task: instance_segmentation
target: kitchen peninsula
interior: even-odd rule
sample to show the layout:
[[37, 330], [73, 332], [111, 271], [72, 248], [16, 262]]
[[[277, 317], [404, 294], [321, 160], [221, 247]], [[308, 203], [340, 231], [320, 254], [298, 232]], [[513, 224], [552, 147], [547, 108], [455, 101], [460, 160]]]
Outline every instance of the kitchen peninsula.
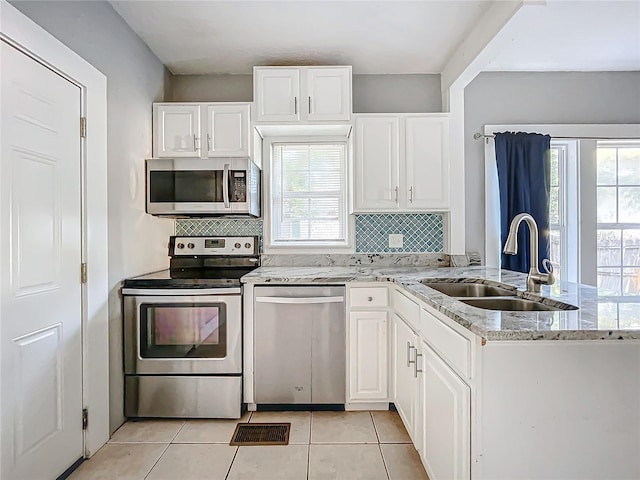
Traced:
[[398, 410], [431, 479], [618, 478], [640, 478], [640, 316], [614, 319], [616, 324], [597, 307], [604, 301], [593, 287], [566, 283], [542, 288], [542, 303], [553, 306], [559, 302], [580, 307], [573, 310], [508, 312], [478, 309], [428, 287], [428, 281], [469, 282], [520, 289], [519, 297], [532, 295], [523, 293], [526, 278], [524, 274], [482, 267], [434, 268], [419, 266], [357, 266], [319, 267], [261, 267], [245, 277], [245, 401], [252, 404], [253, 286], [264, 284], [342, 284], [347, 286], [347, 409], [386, 408], [392, 402]]

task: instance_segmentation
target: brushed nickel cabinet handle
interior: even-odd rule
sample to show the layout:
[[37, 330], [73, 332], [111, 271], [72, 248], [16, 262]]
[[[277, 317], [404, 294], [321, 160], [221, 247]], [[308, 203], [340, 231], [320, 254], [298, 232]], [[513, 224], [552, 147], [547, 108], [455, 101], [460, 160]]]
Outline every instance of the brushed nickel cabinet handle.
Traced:
[[298, 114], [298, 98], [296, 97], [294, 97], [294, 114]]
[[417, 363], [418, 357], [422, 357], [422, 354], [417, 353], [417, 349], [416, 352], [416, 358], [414, 362], [414, 378], [417, 378], [417, 374], [420, 373], [424, 372], [423, 371], [422, 369], [418, 369]]

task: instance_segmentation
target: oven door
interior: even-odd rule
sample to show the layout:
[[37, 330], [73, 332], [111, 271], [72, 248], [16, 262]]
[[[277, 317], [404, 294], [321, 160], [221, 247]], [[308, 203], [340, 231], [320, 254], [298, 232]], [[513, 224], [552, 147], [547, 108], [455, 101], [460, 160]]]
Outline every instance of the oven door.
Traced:
[[125, 297], [125, 374], [240, 374], [242, 370], [241, 333], [241, 295], [158, 295]]

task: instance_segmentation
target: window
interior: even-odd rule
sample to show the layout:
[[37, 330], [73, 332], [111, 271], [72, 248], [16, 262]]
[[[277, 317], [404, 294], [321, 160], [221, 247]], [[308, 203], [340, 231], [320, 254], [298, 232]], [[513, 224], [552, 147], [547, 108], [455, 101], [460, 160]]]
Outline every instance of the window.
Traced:
[[347, 142], [283, 142], [271, 141], [269, 213], [270, 233], [268, 240], [270, 246], [308, 246], [348, 246], [346, 169]]
[[598, 141], [596, 162], [597, 206], [597, 282], [600, 296], [633, 296], [640, 295], [640, 142], [606, 141]]
[[552, 142], [550, 154], [550, 191], [549, 214], [549, 246], [550, 260], [554, 268], [554, 274], [557, 280], [565, 280], [563, 268], [566, 264], [568, 256], [566, 250], [567, 243], [566, 212], [566, 185], [565, 181], [566, 171], [567, 145], [560, 143]]

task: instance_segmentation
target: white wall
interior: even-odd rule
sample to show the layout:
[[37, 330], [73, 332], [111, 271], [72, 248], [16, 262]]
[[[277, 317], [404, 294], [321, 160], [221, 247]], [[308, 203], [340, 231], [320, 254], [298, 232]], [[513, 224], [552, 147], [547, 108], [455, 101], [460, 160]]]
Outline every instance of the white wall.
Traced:
[[480, 251], [484, 256], [484, 140], [473, 140], [473, 133], [482, 132], [484, 124], [541, 124], [640, 123], [640, 72], [551, 72], [545, 73], [493, 72], [480, 74], [465, 89], [465, 159], [466, 251]]
[[[358, 113], [380, 113], [401, 112], [410, 113], [442, 111], [442, 96], [440, 86], [440, 75], [353, 75], [353, 112]], [[177, 75], [173, 77], [172, 101], [228, 101], [249, 102], [253, 101], [253, 92], [252, 75]]]
[[[13, 1], [12, 4], [106, 75], [108, 119], [107, 133], [108, 147], [108, 167], [109, 289], [110, 383], [110, 425], [112, 431], [123, 422], [122, 342], [120, 284], [123, 278], [164, 268], [168, 265], [167, 248], [168, 236], [173, 233], [174, 222], [145, 214], [144, 175], [144, 159], [151, 156], [151, 105], [153, 101], [163, 101], [169, 88], [170, 75], [158, 59], [113, 9], [109, 3], [88, 1], [66, 2]], [[89, 133], [91, 128], [91, 118], [87, 118]], [[91, 264], [87, 271], [91, 276]]]

